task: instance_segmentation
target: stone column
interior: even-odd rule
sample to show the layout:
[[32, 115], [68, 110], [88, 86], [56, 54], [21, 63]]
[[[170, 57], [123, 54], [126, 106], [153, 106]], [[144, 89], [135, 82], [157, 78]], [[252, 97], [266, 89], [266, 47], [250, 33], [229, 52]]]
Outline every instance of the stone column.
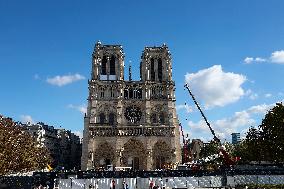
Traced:
[[152, 149], [147, 149], [146, 154], [147, 155], [146, 160], [146, 169], [149, 170], [153, 170], [153, 154]]
[[121, 165], [120, 158], [121, 160], [122, 154], [122, 153], [120, 149], [116, 149], [116, 161], [115, 165], [116, 167], [120, 167]]

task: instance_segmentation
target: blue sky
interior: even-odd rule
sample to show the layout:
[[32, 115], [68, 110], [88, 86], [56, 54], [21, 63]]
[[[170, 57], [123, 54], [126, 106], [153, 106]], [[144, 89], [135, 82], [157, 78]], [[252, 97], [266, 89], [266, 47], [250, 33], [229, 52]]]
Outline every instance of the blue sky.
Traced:
[[276, 102], [284, 99], [283, 79], [284, 67], [284, 2], [280, 0], [246, 0], [232, 1], [224, 0], [146, 1], [27, 1], [0, 0], [0, 79], [1, 83], [0, 102], [0, 113], [17, 121], [33, 120], [35, 122], [41, 121], [51, 125], [82, 132], [83, 126], [83, 115], [80, 111], [84, 110], [88, 93], [87, 81], [90, 77], [91, 65], [91, 55], [96, 41], [101, 40], [103, 44], [122, 44], [124, 49], [126, 66], [131, 60], [133, 71], [133, 78], [138, 80], [140, 56], [145, 46], [157, 46], [165, 43], [169, 46], [173, 60], [173, 73], [176, 84], [176, 93], [179, 118], [185, 131], [189, 133], [191, 138], [197, 138], [208, 139], [212, 138], [200, 115], [196, 110], [192, 101], [183, 87], [185, 80], [189, 81], [193, 92], [202, 105], [206, 115], [220, 137], [229, 140], [231, 132], [245, 132], [249, 126], [257, 126], [267, 110]]

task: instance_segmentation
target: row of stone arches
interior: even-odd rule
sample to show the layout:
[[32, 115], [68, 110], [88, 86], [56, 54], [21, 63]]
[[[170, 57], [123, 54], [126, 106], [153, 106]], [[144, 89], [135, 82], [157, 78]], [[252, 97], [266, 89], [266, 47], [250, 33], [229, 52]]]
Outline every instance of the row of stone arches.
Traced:
[[166, 120], [165, 122], [165, 113], [162, 112], [158, 113], [154, 112], [156, 113], [152, 113], [150, 119], [151, 119], [151, 123], [155, 124], [159, 123], [160, 124], [165, 124]]
[[165, 164], [170, 162], [172, 155], [170, 146], [164, 141], [157, 141], [153, 147], [151, 152], [145, 148], [142, 142], [138, 140], [134, 139], [130, 139], [129, 141], [125, 143], [121, 150], [115, 150], [108, 142], [104, 142], [100, 143], [94, 153], [93, 158], [94, 167], [99, 167], [103, 166], [106, 167], [111, 164], [118, 166], [116, 162], [120, 162], [120, 166], [131, 167], [136, 170], [147, 170], [147, 155], [152, 161], [151, 169], [161, 169]]
[[103, 112], [101, 112], [100, 114], [99, 112], [98, 119], [98, 123], [102, 124], [106, 124], [106, 123], [111, 125], [114, 126], [116, 125], [116, 117], [115, 113], [111, 112], [108, 114], [107, 115]]

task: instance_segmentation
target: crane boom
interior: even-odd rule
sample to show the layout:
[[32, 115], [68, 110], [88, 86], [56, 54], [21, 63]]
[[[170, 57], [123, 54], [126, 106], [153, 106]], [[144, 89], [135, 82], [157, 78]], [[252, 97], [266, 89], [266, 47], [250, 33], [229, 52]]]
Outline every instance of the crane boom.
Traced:
[[213, 136], [215, 141], [218, 143], [220, 143], [220, 139], [216, 136], [214, 131], [211, 126], [204, 114], [199, 105], [194, 96], [189, 88], [189, 85], [186, 83], [184, 86], [188, 91], [194, 102], [201, 114], [206, 123], [210, 130]]

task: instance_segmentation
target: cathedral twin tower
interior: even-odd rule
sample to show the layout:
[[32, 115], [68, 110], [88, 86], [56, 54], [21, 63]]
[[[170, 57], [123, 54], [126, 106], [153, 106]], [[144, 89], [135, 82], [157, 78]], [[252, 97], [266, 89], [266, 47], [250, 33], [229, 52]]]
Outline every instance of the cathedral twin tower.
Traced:
[[104, 45], [97, 41], [92, 57], [92, 69], [91, 80], [89, 80], [89, 92], [87, 113], [84, 118], [83, 148], [82, 153], [82, 160], [81, 164], [82, 170], [86, 170], [113, 165], [117, 167], [130, 167], [137, 170], [150, 170], [159, 169], [167, 164], [181, 162], [181, 153], [179, 135], [179, 124], [175, 107], [175, 85], [172, 79], [172, 66], [170, 53], [166, 45], [159, 47], [145, 47], [141, 57], [140, 70], [140, 81], [124, 81], [124, 55], [122, 46], [118, 45]]

